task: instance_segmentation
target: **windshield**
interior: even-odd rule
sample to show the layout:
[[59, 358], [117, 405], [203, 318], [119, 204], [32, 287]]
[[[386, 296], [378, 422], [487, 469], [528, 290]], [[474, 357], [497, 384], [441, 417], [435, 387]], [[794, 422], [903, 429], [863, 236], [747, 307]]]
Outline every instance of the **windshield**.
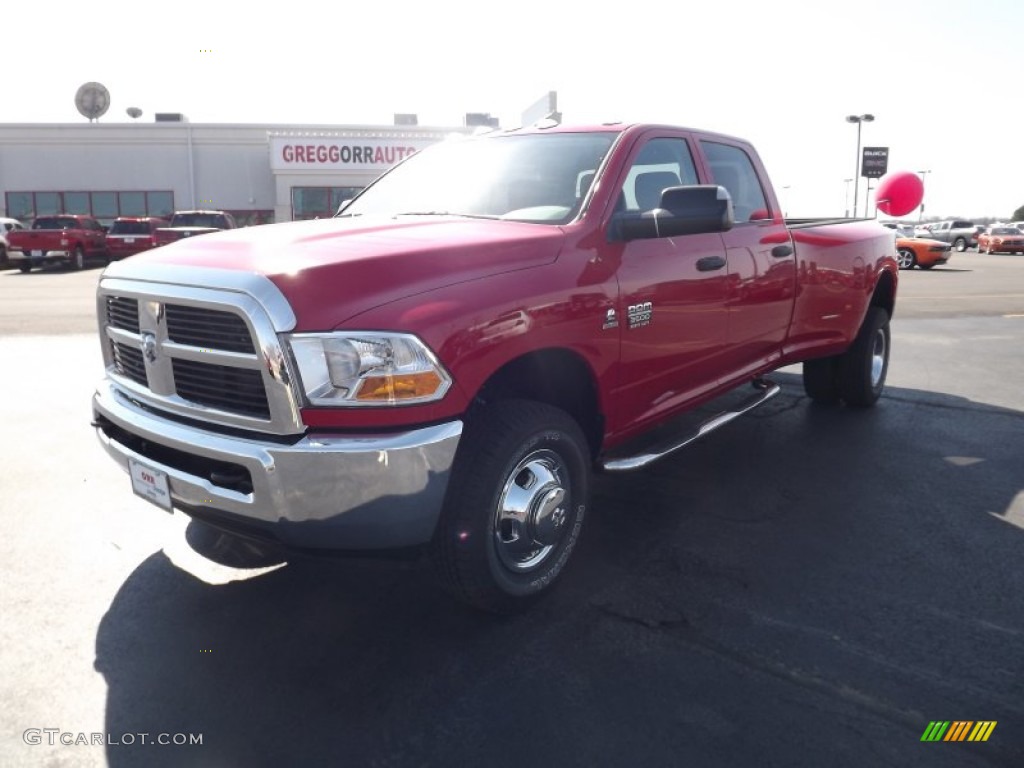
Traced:
[[127, 221], [119, 220], [114, 222], [108, 234], [131, 235], [148, 235], [150, 232], [149, 224], [144, 221]]
[[184, 213], [180, 214], [174, 214], [171, 221], [171, 227], [196, 227], [217, 228], [221, 229], [226, 228], [226, 223], [225, 218], [222, 214], [202, 213]]
[[994, 228], [991, 230], [991, 234], [996, 235], [1016, 235], [1021, 233], [1015, 228], [1005, 228], [1001, 227], [999, 228]]
[[429, 147], [398, 166], [371, 186], [341, 212], [340, 216], [422, 214], [447, 214], [555, 224], [566, 223], [576, 215], [597, 169], [615, 138], [616, 133], [566, 133], [507, 135], [448, 141]]

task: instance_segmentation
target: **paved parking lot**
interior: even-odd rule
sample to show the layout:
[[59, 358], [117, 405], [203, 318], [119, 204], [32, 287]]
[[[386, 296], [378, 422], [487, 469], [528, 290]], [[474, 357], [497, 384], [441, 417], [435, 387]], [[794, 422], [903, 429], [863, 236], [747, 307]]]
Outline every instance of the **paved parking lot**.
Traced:
[[[128, 478], [101, 453], [89, 425], [89, 395], [101, 371], [91, 295], [100, 271], [0, 272], [0, 422], [3, 426], [0, 535], [3, 674], [0, 689], [0, 764], [68, 766], [492, 765], [671, 766], [1021, 766], [1024, 755], [1024, 257], [956, 254], [947, 267], [902, 273], [888, 390], [870, 413], [814, 407], [803, 397], [796, 367], [777, 374], [784, 393], [760, 410], [640, 475], [598, 478], [590, 525], [561, 588], [529, 614], [500, 620], [463, 609], [435, 590], [421, 562], [300, 561], [256, 575], [201, 559], [184, 541], [203, 532], [131, 495]], [[921, 743], [921, 734], [932, 720], [998, 721], [988, 743]], [[54, 728], [80, 742], [100, 733], [109, 743], [64, 746]], [[181, 735], [202, 745], [142, 743]]]

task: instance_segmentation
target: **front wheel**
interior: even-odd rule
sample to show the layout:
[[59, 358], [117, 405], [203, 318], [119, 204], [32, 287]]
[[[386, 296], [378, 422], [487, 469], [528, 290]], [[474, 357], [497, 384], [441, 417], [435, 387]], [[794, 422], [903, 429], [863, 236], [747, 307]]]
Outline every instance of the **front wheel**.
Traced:
[[897, 254], [898, 268], [902, 270], [913, 268], [918, 263], [914, 251], [908, 248], [899, 248]]
[[961, 237], [957, 237], [954, 242], [954, 247], [957, 252], [962, 252], [966, 250], [967, 246], [967, 241]]
[[72, 268], [76, 271], [84, 270], [85, 262], [84, 252], [81, 246], [76, 246], [72, 255]]
[[838, 380], [841, 397], [849, 406], [864, 407], [874, 405], [882, 394], [887, 374], [891, 339], [888, 313], [880, 307], [871, 306], [854, 342], [839, 360]]
[[590, 464], [588, 445], [577, 423], [563, 411], [540, 402], [510, 400], [492, 403], [468, 422], [454, 464], [441, 518], [429, 551], [442, 586], [463, 601], [488, 611], [504, 613], [522, 608], [547, 591], [563, 570], [579, 538], [588, 503]]
[[24, 261], [26, 262], [21, 262], [18, 266], [21, 273], [29, 273], [32, 268], [31, 262]]

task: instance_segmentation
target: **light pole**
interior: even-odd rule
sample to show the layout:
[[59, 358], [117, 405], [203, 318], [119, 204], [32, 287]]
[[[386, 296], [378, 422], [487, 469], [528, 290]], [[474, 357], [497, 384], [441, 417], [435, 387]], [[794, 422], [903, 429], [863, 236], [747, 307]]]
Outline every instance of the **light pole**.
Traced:
[[855, 180], [851, 178], [843, 180], [845, 184], [845, 188], [844, 199], [845, 208], [844, 217], [848, 218], [850, 217], [849, 194], [849, 184]]
[[[924, 199], [923, 194], [923, 188], [922, 190], [922, 201], [920, 205], [919, 214], [919, 224], [923, 219], [923, 213], [925, 209]], [[918, 173], [921, 177], [922, 183], [922, 188], [925, 184], [926, 174], [933, 172], [930, 170], [919, 170]]]
[[[854, 203], [853, 207], [854, 217], [856, 217], [859, 191], [859, 178], [861, 174], [861, 129], [862, 123], [874, 121], [875, 117], [871, 114], [864, 114], [860, 115], [850, 115], [846, 117], [846, 122], [857, 124], [857, 144], [855, 162], [854, 191]], [[867, 202], [865, 205], [865, 217], [867, 212]]]

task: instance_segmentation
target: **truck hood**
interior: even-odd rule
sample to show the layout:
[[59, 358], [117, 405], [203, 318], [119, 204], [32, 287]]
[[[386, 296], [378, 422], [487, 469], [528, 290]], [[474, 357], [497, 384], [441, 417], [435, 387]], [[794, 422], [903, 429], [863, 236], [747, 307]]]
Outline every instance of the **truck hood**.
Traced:
[[147, 265], [237, 270], [260, 274], [272, 280], [290, 303], [297, 318], [297, 331], [328, 330], [373, 307], [461, 282], [467, 282], [510, 271], [535, 267], [556, 260], [564, 235], [559, 226], [448, 216], [402, 216], [308, 221], [236, 229], [186, 239], [140, 254], [117, 264], [116, 277], [147, 279]]

